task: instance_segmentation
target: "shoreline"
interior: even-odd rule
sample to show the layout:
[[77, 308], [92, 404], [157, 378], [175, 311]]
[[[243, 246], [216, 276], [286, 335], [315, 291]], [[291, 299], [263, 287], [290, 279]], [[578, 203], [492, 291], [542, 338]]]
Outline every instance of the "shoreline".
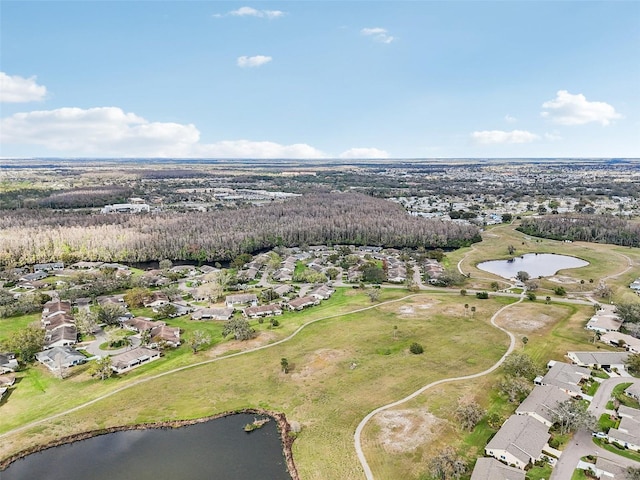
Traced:
[[235, 411], [228, 411], [206, 417], [189, 420], [179, 420], [118, 426], [74, 434], [59, 438], [42, 445], [33, 446], [16, 453], [0, 461], [0, 472], [9, 467], [12, 463], [29, 455], [62, 445], [68, 444], [102, 435], [123, 431], [136, 430], [143, 430], [157, 428], [178, 428], [207, 422], [232, 415], [243, 414], [250, 414], [267, 416], [275, 420], [279, 433], [288, 472], [292, 480], [300, 480], [291, 449], [296, 436], [291, 435], [292, 431], [284, 413], [270, 411], [261, 409], [248, 408]]

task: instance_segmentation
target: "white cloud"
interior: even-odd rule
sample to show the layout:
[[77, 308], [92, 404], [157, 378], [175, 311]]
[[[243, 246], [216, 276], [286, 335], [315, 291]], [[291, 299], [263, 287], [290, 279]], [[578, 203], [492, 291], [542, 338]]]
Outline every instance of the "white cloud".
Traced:
[[117, 107], [100, 107], [87, 109], [75, 108], [63, 108], [54, 110], [19, 113], [0, 120], [0, 142], [6, 145], [19, 144], [35, 147], [43, 147], [49, 152], [54, 152], [65, 156], [130, 157], [208, 157], [231, 158], [327, 158], [325, 153], [307, 144], [282, 145], [274, 142], [242, 140], [224, 141], [208, 144], [200, 144], [200, 133], [195, 126], [168, 122], [151, 122], [133, 113], [127, 113]]
[[4, 72], [0, 72], [0, 102], [7, 103], [16, 103], [43, 100], [47, 92], [46, 86], [36, 84], [36, 77], [24, 78], [16, 75], [12, 76], [8, 75]]
[[339, 158], [348, 159], [362, 159], [385, 158], [389, 158], [389, 154], [385, 151], [380, 149], [374, 148], [352, 148], [342, 152], [339, 156]]
[[395, 40], [395, 37], [391, 36], [385, 28], [377, 27], [371, 28], [365, 28], [361, 29], [360, 33], [365, 36], [371, 37], [373, 39], [378, 42], [388, 44]]
[[517, 122], [517, 118], [509, 114], [508, 114], [504, 116], [506, 123], [513, 123]]
[[214, 14], [213, 17], [220, 18], [224, 16], [237, 16], [241, 17], [248, 16], [263, 18], [273, 19], [278, 18], [284, 16], [285, 12], [277, 10], [258, 10], [254, 8], [245, 6], [233, 11], [228, 12], [225, 14]]
[[530, 143], [540, 138], [539, 136], [530, 132], [521, 130], [514, 130], [509, 132], [497, 130], [493, 130], [491, 131], [477, 131], [472, 133], [471, 137], [474, 143], [482, 145], [511, 144]]
[[556, 98], [552, 100], [542, 103], [542, 108], [546, 110], [540, 113], [542, 116], [562, 125], [580, 125], [592, 122], [597, 122], [604, 126], [609, 125], [612, 120], [622, 118], [622, 116], [615, 111], [614, 107], [604, 102], [593, 102], [587, 101], [585, 96], [581, 94], [574, 95], [565, 90], [561, 90], [556, 93]]
[[268, 56], [260, 55], [250, 57], [248, 56], [241, 56], [237, 58], [237, 66], [244, 68], [258, 67], [272, 61], [272, 57]]
[[558, 134], [554, 132], [552, 133], [548, 133], [548, 132], [544, 134], [544, 138], [549, 141], [559, 141], [563, 139], [563, 137]]

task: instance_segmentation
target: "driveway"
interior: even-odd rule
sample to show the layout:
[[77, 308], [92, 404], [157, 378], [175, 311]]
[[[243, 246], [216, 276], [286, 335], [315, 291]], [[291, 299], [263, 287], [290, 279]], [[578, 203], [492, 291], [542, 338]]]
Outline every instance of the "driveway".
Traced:
[[136, 335], [128, 337], [131, 341], [131, 345], [120, 349], [114, 350], [103, 350], [99, 348], [101, 344], [105, 343], [107, 340], [107, 336], [103, 330], [100, 330], [95, 336], [96, 340], [90, 343], [86, 347], [86, 351], [92, 355], [100, 357], [111, 356], [125, 352], [140, 345], [141, 343], [140, 337]]
[[[563, 480], [570, 479], [581, 457], [588, 455], [595, 455], [626, 467], [631, 466], [636, 467], [640, 467], [640, 463], [612, 453], [597, 446], [594, 442], [590, 431], [586, 430], [579, 430], [574, 436], [572, 440], [563, 452], [553, 470], [550, 480]], [[595, 395], [588, 409], [597, 419], [604, 413], [606, 413], [606, 404], [610, 400], [612, 391], [615, 386], [621, 383], [633, 383], [640, 384], [640, 379], [634, 378], [611, 378], [603, 381]]]

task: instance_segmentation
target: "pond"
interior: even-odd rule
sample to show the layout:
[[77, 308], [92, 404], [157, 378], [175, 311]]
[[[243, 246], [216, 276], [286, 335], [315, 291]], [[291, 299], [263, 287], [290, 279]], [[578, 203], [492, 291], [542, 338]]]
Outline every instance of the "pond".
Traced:
[[482, 262], [476, 266], [481, 270], [489, 272], [507, 279], [514, 278], [519, 271], [525, 271], [533, 278], [551, 276], [564, 269], [584, 267], [590, 264], [582, 259], [569, 256], [554, 254], [527, 254], [507, 260], [497, 260]]
[[237, 414], [197, 424], [176, 428], [159, 428], [122, 431], [99, 436], [52, 448], [30, 455], [11, 464], [0, 476], [1, 480], [31, 480], [36, 479], [59, 480], [177, 480], [267, 480], [291, 480], [283, 453], [283, 448], [275, 419], [271, 420], [262, 427], [247, 434], [242, 427], [254, 421], [255, 415]]

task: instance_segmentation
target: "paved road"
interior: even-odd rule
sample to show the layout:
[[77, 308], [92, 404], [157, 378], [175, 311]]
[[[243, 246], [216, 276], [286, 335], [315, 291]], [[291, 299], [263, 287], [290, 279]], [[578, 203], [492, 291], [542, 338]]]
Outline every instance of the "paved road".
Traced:
[[[570, 443], [563, 452], [553, 470], [550, 480], [566, 480], [571, 478], [576, 467], [581, 457], [588, 455], [593, 455], [610, 460], [625, 467], [629, 466], [640, 467], [640, 463], [614, 454], [597, 446], [594, 442], [590, 431], [584, 429], [577, 432]], [[592, 400], [588, 410], [591, 413], [598, 419], [606, 410], [606, 403], [610, 400], [613, 389], [617, 384], [630, 382], [640, 384], [640, 379], [624, 377], [617, 377], [604, 380]]]
[[519, 301], [501, 308], [491, 317], [491, 324], [504, 332], [509, 336], [510, 344], [504, 355], [491, 367], [479, 373], [460, 377], [453, 377], [439, 380], [424, 386], [406, 397], [402, 399], [377, 408], [368, 414], [360, 423], [357, 427], [354, 436], [355, 447], [356, 453], [365, 473], [367, 480], [373, 480], [375, 479], [362, 449], [361, 440], [362, 431], [368, 422], [378, 413], [383, 411], [400, 405], [412, 399], [421, 394], [425, 391], [435, 386], [456, 381], [474, 379], [488, 374], [496, 370], [505, 360], [508, 355], [514, 350], [516, 342], [514, 335], [507, 330], [497, 325], [495, 321], [500, 314], [505, 310], [523, 301], [525, 297], [523, 293], [520, 297]]
[[137, 335], [128, 337], [131, 342], [130, 346], [115, 350], [103, 350], [99, 348], [101, 344], [107, 342], [107, 336], [104, 330], [100, 330], [95, 336], [97, 339], [86, 346], [86, 351], [91, 354], [95, 356], [102, 357], [112, 355], [110, 356], [119, 354], [136, 347], [140, 345], [141, 341]]

